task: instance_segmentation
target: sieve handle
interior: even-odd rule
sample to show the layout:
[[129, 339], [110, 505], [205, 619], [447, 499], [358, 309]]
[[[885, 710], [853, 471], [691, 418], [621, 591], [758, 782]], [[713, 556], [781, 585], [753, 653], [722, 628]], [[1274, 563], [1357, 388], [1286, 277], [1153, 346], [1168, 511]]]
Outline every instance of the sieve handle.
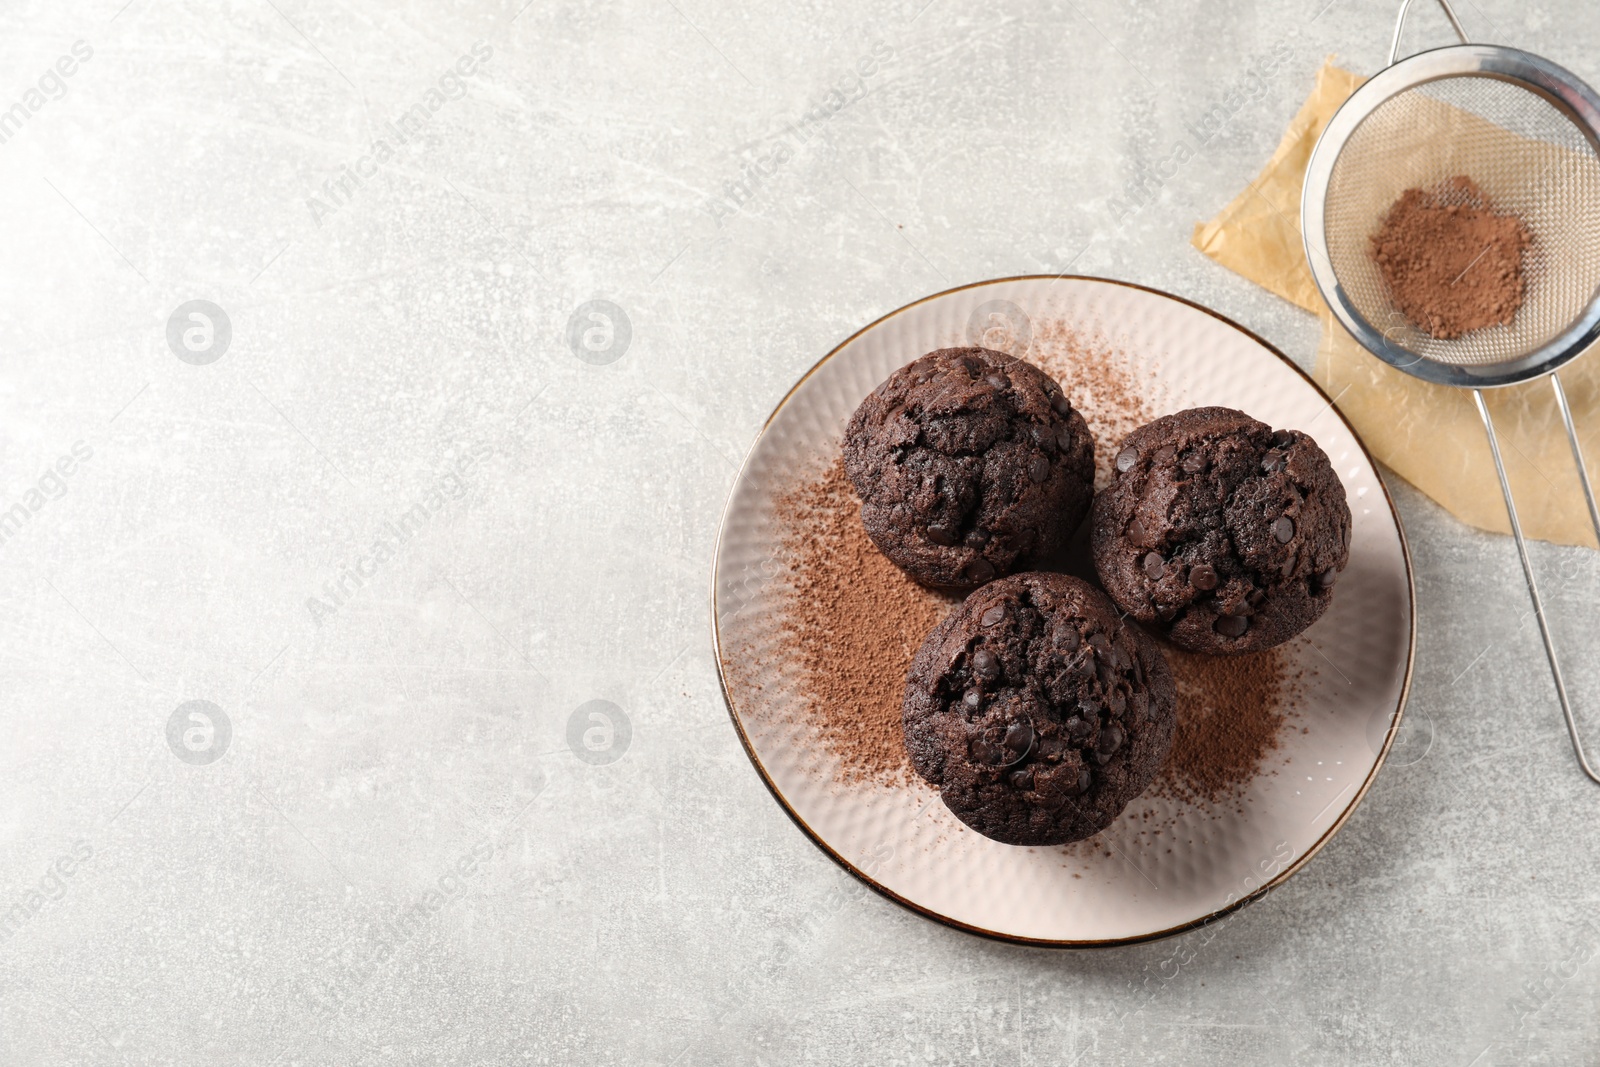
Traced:
[[[1389, 57], [1388, 64], [1393, 65], [1399, 58], [1402, 33], [1408, 14], [1414, 0], [1403, 0], [1397, 19]], [[1439, 5], [1443, 10], [1455, 33], [1463, 44], [1471, 43], [1460, 21], [1448, 0], [1438, 0]]]
[[[1491, 452], [1506, 505], [1511, 528], [1528, 589], [1534, 606], [1535, 615], [1572, 745], [1581, 769], [1593, 781], [1600, 784], [1600, 776], [1590, 765], [1586, 757], [1539, 592], [1492, 420], [1481, 391], [1473, 388], [1472, 393], [1478, 411], [1486, 429]], [[1555, 388], [1593, 520], [1600, 537], [1600, 511], [1596, 510], [1595, 500], [1564, 392], [1554, 373], [1549, 376]]]

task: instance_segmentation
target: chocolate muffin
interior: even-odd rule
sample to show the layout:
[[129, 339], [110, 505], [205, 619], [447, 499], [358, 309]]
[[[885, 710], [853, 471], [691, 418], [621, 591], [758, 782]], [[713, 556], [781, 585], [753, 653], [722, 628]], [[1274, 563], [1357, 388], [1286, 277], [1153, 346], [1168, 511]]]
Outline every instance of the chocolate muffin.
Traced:
[[896, 371], [860, 404], [847, 426], [844, 445], [845, 468], [862, 503], [862, 518], [869, 537], [885, 555], [921, 584], [964, 592], [1032, 563], [1064, 543], [1085, 517], [1093, 497], [1093, 444], [1086, 424], [1055, 381], [1032, 365], [996, 351], [976, 347], [937, 350]]
[[1299, 431], [1275, 430], [1237, 410], [1206, 406], [1164, 416], [1130, 433], [1116, 457], [1112, 484], [1096, 497], [1091, 518], [1091, 549], [1101, 583], [1120, 609], [1185, 649], [1206, 653], [1246, 653], [1277, 646], [1309, 627], [1329, 606], [1335, 581], [1349, 559], [1351, 515], [1341, 483], [1324, 452], [1311, 437]]
[[926, 638], [912, 664], [903, 703], [903, 730], [912, 764], [958, 818], [986, 837], [1016, 845], [1053, 845], [1086, 838], [1105, 828], [1154, 778], [1169, 752], [1175, 725], [1177, 692], [1168, 666], [1152, 639], [1122, 621], [1106, 596], [1080, 579], [1056, 573], [1028, 572], [991, 582], [975, 592]]

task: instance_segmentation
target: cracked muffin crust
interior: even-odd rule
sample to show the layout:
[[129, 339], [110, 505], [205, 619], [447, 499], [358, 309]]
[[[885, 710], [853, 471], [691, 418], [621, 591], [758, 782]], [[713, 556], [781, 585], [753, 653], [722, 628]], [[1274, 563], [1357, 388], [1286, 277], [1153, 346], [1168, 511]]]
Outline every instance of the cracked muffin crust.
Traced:
[[1205, 653], [1246, 653], [1273, 647], [1302, 632], [1320, 617], [1331, 602], [1333, 585], [1348, 561], [1352, 518], [1342, 485], [1323, 450], [1304, 432], [1273, 429], [1243, 413], [1223, 407], [1194, 408], [1160, 418], [1130, 433], [1116, 457], [1112, 484], [1096, 497], [1091, 518], [1091, 548], [1099, 580], [1118, 607], [1184, 649]]
[[1058, 573], [1028, 572], [991, 582], [975, 592], [926, 638], [909, 672], [902, 712], [906, 747], [916, 772], [938, 789], [945, 804], [964, 823], [991, 839], [1015, 845], [1053, 845], [1088, 838], [1106, 827], [1154, 778], [1170, 750], [1176, 718], [1176, 686], [1165, 659], [1150, 637], [1123, 623], [1111, 601], [1085, 581]]
[[869, 537], [885, 555], [923, 585], [964, 592], [1027, 565], [1063, 544], [1087, 514], [1093, 493], [1093, 445], [1086, 422], [1055, 381], [1038, 368], [1003, 353], [981, 348], [954, 348], [934, 351], [897, 370], [860, 404], [847, 426], [844, 443], [845, 468], [862, 503], [862, 519]]

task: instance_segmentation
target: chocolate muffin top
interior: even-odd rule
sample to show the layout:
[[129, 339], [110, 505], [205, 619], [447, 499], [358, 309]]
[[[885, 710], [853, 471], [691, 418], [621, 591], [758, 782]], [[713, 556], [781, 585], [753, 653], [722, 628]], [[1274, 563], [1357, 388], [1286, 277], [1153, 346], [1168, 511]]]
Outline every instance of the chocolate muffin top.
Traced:
[[1105, 828], [1154, 778], [1170, 750], [1176, 718], [1176, 686], [1165, 660], [1151, 639], [1123, 622], [1109, 599], [1084, 581], [1059, 573], [1027, 572], [989, 583], [975, 592], [928, 636], [912, 663], [903, 704], [903, 726], [908, 753], [918, 774], [939, 789], [945, 805], [968, 826], [997, 841], [1020, 845], [1060, 844], [1088, 837]]
[[1099, 579], [1117, 606], [1140, 622], [1156, 628], [1181, 648], [1208, 653], [1252, 653], [1280, 644], [1306, 629], [1327, 609], [1337, 577], [1348, 561], [1352, 519], [1344, 490], [1325, 453], [1310, 436], [1298, 431], [1275, 430], [1237, 410], [1206, 406], [1164, 416], [1130, 433], [1116, 457], [1112, 484], [1097, 496], [1091, 518], [1091, 547]]
[[896, 371], [860, 404], [847, 426], [844, 445], [845, 468], [861, 499], [864, 528], [880, 550], [920, 584], [963, 592], [1031, 563], [1060, 546], [1083, 519], [1091, 503], [1094, 471], [1092, 441], [1086, 424], [1056, 382], [1033, 365], [982, 347], [935, 350]]

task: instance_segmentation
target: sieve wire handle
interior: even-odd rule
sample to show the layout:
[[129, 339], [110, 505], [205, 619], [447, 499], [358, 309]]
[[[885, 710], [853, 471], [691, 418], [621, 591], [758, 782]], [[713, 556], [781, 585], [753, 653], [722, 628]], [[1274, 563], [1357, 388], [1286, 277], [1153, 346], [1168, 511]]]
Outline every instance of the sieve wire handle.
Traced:
[[[1600, 783], [1600, 777], [1587, 760], [1538, 588], [1491, 416], [1480, 389], [1472, 389], [1473, 399], [1486, 429], [1491, 452], [1507, 509], [1511, 528], [1528, 589], [1533, 603], [1536, 618], [1573, 748], [1581, 768], [1591, 780]], [[1600, 518], [1565, 394], [1556, 375], [1552, 373], [1550, 377], [1555, 389], [1593, 522], [1600, 538]]]
[[[1396, 23], [1388, 62], [1391, 66], [1398, 60], [1401, 44], [1402, 32], [1410, 9], [1414, 0], [1403, 0]], [[1453, 29], [1463, 44], [1471, 42], [1454, 10], [1448, 0], [1437, 0], [1443, 10]]]

